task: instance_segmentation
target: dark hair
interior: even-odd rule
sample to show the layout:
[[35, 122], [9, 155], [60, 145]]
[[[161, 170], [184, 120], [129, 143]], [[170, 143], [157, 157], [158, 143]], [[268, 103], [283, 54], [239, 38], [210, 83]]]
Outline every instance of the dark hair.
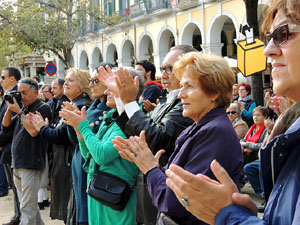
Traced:
[[14, 76], [17, 81], [19, 81], [21, 78], [21, 74], [19, 70], [17, 68], [13, 67], [7, 67], [2, 70], [4, 71], [8, 71], [8, 73], [9, 77]]
[[155, 64], [153, 64], [150, 62], [146, 60], [144, 61], [140, 61], [136, 63], [136, 65], [140, 65], [144, 67], [145, 71], [147, 72], [151, 71], [151, 80], [155, 80], [156, 69], [154, 65]]
[[30, 90], [31, 89], [34, 90], [32, 89], [38, 90], [38, 84], [34, 79], [30, 78], [23, 78], [23, 79], [18, 82], [20, 83], [27, 84], [30, 86]]
[[38, 76], [33, 76], [32, 78], [38, 82], [39, 84], [40, 80], [40, 77]]
[[2, 85], [0, 85], [0, 90], [1, 94], [0, 92], [0, 97], [4, 95], [4, 87], [3, 89]]
[[183, 54], [190, 52], [197, 52], [199, 51], [192, 46], [190, 45], [178, 45], [173, 47], [170, 49], [170, 51], [175, 50], [180, 50], [182, 51], [182, 55]]
[[57, 82], [58, 80], [58, 84], [60, 87], [64, 87], [63, 86], [65, 82], [65, 80], [61, 78], [56, 78]]
[[251, 87], [248, 83], [244, 82], [242, 84], [241, 82], [238, 86], [239, 89], [241, 86], [244, 86], [246, 91], [247, 91], [249, 96], [251, 93]]
[[48, 87], [49, 90], [52, 94], [52, 89], [51, 85], [48, 84], [44, 84], [41, 88], [42, 91], [44, 88]]

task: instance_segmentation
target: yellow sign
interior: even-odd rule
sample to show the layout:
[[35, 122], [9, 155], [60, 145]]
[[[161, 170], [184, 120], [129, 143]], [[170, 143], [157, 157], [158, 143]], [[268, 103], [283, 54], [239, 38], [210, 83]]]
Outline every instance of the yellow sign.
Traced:
[[247, 77], [248, 76], [252, 75], [255, 73], [263, 71], [266, 69], [267, 62], [267, 58], [265, 57], [263, 53], [264, 49], [264, 43], [260, 40], [257, 38], [255, 38], [254, 42], [250, 44], [247, 44], [246, 40], [240, 41], [237, 42], [237, 62], [238, 68], [243, 75]]

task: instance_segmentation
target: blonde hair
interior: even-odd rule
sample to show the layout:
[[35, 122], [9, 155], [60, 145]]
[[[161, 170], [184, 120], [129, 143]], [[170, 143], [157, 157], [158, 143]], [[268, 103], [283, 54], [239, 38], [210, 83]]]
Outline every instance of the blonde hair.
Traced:
[[87, 94], [91, 99], [93, 99], [91, 90], [89, 86], [89, 78], [91, 78], [90, 73], [87, 71], [77, 68], [71, 68], [66, 71], [66, 74], [70, 72], [72, 72], [74, 75], [79, 85], [82, 92]]
[[176, 77], [181, 80], [183, 72], [185, 72], [189, 75], [197, 78], [203, 91], [208, 95], [214, 95], [219, 94], [219, 96], [216, 100], [216, 106], [223, 106], [225, 110], [231, 102], [232, 96], [232, 88], [235, 81], [235, 76], [233, 70], [229, 66], [226, 60], [221, 57], [215, 55], [199, 53], [200, 52], [191, 52], [182, 56], [179, 61], [174, 64], [173, 70]]

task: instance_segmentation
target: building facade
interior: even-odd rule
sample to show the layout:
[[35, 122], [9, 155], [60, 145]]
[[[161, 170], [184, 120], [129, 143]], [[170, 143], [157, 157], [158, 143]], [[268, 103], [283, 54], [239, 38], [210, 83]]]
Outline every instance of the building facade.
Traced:
[[[245, 38], [239, 32], [240, 24], [246, 24], [246, 11], [245, 4], [243, 0], [159, 0], [91, 0], [90, 4], [94, 7], [100, 7], [108, 15], [118, 15], [124, 18], [124, 21], [114, 26], [105, 27], [91, 18], [81, 27], [79, 40], [77, 41], [73, 50], [73, 65], [91, 72], [103, 61], [112, 63], [121, 66], [134, 66], [135, 61], [144, 60], [149, 60], [154, 63], [157, 68], [159, 68], [166, 54], [172, 46], [182, 44], [189, 44], [206, 53], [216, 54], [227, 58], [234, 68], [236, 61], [236, 41]], [[262, 11], [266, 3], [265, 1], [259, 0], [258, 12], [259, 24], [262, 20]], [[62, 63], [57, 60], [58, 75], [63, 77], [64, 71]], [[240, 82], [249, 80], [239, 75]]]

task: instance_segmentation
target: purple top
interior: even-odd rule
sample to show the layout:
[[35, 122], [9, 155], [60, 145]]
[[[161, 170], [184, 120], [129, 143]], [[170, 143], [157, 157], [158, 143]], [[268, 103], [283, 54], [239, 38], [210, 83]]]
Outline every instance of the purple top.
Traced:
[[236, 134], [230, 121], [227, 116], [223, 107], [218, 107], [207, 113], [197, 124], [195, 123], [184, 130], [177, 139], [176, 143], [175, 150], [169, 159], [168, 164], [163, 168], [156, 168], [149, 172], [147, 176], [147, 184], [149, 192], [154, 204], [158, 209], [158, 211], [166, 214], [179, 224], [206, 224], [195, 217], [182, 206], [171, 189], [166, 184], [166, 176], [164, 172], [171, 164], [175, 164], [194, 174], [202, 173], [216, 180], [215, 177], [210, 169], [210, 164], [213, 159], [216, 159], [226, 170], [235, 183], [239, 187], [238, 179], [242, 166], [243, 158], [240, 144]]

